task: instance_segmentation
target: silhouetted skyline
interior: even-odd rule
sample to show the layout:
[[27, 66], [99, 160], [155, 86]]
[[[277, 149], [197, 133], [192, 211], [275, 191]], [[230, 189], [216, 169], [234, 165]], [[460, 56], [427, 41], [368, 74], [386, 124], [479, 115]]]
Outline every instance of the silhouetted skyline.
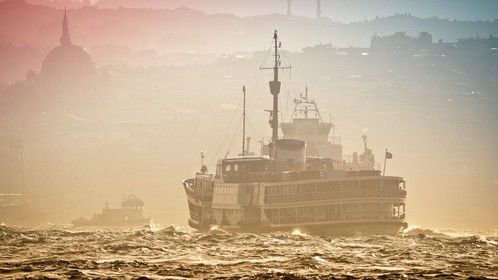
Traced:
[[[404, 0], [321, 0], [321, 16], [337, 21], [346, 23], [387, 16], [399, 13], [409, 13], [417, 17], [427, 18], [435, 16], [442, 18], [465, 20], [496, 20], [498, 13], [498, 6], [495, 0], [478, 0], [474, 1], [460, 0], [420, 0], [414, 1]], [[226, 13], [241, 16], [250, 16], [270, 14], [274, 13], [287, 14], [287, 0], [275, 0], [271, 1], [259, 0], [248, 1], [240, 0], [233, 0], [229, 1], [217, 0], [206, 1], [202, 0], [170, 0], [166, 1], [160, 0], [100, 0], [94, 2], [97, 6], [108, 7], [121, 5], [123, 7], [157, 7], [170, 8], [187, 7], [210, 13]], [[317, 0], [292, 0], [292, 15], [315, 18], [317, 10]]]

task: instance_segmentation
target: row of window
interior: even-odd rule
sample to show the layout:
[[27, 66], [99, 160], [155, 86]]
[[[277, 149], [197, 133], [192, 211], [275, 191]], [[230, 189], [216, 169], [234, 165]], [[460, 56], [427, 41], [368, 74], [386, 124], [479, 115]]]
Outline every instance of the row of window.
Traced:
[[218, 215], [223, 217], [224, 216], [228, 216], [239, 215], [240, 217], [241, 210], [237, 209], [212, 209], [212, 214], [213, 216]]
[[219, 195], [235, 195], [237, 192], [237, 186], [227, 186], [219, 185], [214, 188], [214, 194]]
[[265, 209], [265, 214], [270, 222], [278, 224], [308, 222], [313, 222], [354, 219], [368, 219], [393, 218], [393, 215], [391, 211], [392, 205], [386, 204], [383, 211], [380, 203], [367, 203], [361, 205], [357, 203], [352, 203], [350, 204], [336, 205], [313, 206], [273, 209]]
[[403, 190], [390, 188], [380, 187], [356, 188], [331, 188], [324, 190], [311, 188], [309, 189], [314, 191], [300, 192], [291, 191], [296, 186], [279, 186], [279, 188], [271, 187], [267, 187], [265, 190], [265, 203], [278, 203], [295, 202], [319, 200], [344, 198], [363, 197], [404, 197], [407, 193]]
[[337, 191], [341, 189], [364, 189], [371, 188], [394, 189], [399, 189], [398, 183], [391, 181], [387, 181], [383, 183], [377, 180], [366, 180], [364, 181], [358, 181], [326, 182], [316, 183], [285, 185], [273, 186], [269, 186], [265, 188], [265, 194], [271, 195], [274, 194], [307, 193]]

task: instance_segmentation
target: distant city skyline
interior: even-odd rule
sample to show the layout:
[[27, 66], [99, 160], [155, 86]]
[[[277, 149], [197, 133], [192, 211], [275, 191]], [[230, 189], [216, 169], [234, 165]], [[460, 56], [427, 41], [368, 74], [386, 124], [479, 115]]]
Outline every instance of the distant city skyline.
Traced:
[[[434, 17], [463, 20], [475, 20], [492, 21], [498, 18], [498, 0], [478, 0], [474, 1], [460, 0], [420, 0], [416, 1], [400, 0], [321, 0], [321, 16], [337, 21], [347, 23], [383, 17], [399, 13], [408, 13], [421, 18]], [[139, 1], [144, 6], [153, 3], [162, 7], [171, 8], [186, 7], [210, 13], [227, 13], [242, 16], [251, 16], [275, 13], [282, 14], [287, 14], [287, 0], [275, 0], [271, 1], [259, 0], [248, 1], [238, 0], [227, 1], [219, 0], [151, 0]], [[317, 0], [292, 0], [292, 12], [293, 16], [316, 17], [316, 10]], [[110, 0], [93, 0], [92, 3], [123, 2], [124, 7], [129, 0]]]

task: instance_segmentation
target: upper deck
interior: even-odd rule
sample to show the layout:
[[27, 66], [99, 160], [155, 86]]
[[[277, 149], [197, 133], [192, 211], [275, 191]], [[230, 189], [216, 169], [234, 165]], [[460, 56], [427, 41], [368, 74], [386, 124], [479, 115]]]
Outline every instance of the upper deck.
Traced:
[[304, 169], [296, 169], [291, 166], [285, 170], [275, 170], [276, 162], [264, 157], [238, 157], [236, 158], [230, 158], [219, 160], [217, 167], [216, 174], [199, 173], [196, 177], [202, 180], [210, 180], [214, 179], [224, 183], [272, 183], [298, 181], [328, 178], [341, 178], [346, 181], [348, 178], [367, 177], [380, 177], [380, 170], [362, 170], [356, 171], [334, 170], [333, 165], [331, 160], [326, 158], [307, 158]]
[[[216, 179], [221, 180], [226, 183], [245, 183], [268, 182], [291, 181], [322, 178], [326, 174], [324, 166], [314, 165], [307, 166], [303, 169], [297, 168], [289, 162], [289, 166], [283, 170], [277, 170], [277, 162], [264, 157], [242, 157], [240, 158], [232, 158], [220, 160], [217, 166], [216, 175]], [[327, 164], [330, 169], [332, 164]]]

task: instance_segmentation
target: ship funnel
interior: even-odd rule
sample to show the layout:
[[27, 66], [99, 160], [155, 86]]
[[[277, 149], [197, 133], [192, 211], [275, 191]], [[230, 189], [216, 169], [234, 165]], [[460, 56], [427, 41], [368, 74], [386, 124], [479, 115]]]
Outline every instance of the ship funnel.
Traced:
[[292, 139], [279, 139], [272, 143], [269, 144], [270, 152], [273, 156], [276, 166], [276, 172], [287, 171], [302, 171], [305, 169], [306, 153], [306, 145], [304, 141]]

